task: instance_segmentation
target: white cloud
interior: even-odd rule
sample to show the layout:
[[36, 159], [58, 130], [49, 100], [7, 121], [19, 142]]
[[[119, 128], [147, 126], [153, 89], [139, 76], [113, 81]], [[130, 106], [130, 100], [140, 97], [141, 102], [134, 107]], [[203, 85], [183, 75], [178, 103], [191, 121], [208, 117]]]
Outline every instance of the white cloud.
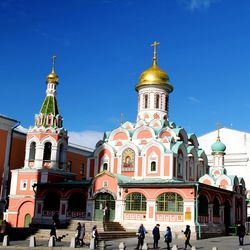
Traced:
[[200, 101], [196, 98], [192, 96], [189, 96], [188, 98], [191, 103], [194, 104], [200, 103]]
[[96, 144], [99, 140], [103, 139], [103, 132], [87, 130], [85, 131], [76, 132], [74, 131], [69, 131], [69, 142], [87, 147], [92, 148], [94, 149]]
[[192, 11], [200, 9], [206, 9], [210, 7], [211, 5], [211, 4], [219, 2], [221, 0], [180, 0], [178, 1], [185, 5], [188, 9]]

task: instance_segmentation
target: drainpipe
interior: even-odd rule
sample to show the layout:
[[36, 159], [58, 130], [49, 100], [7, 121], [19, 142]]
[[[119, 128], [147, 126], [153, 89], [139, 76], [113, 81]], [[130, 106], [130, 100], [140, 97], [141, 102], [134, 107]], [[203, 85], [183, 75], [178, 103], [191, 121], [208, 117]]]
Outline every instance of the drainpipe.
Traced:
[[9, 153], [8, 158], [7, 169], [4, 169], [3, 174], [2, 191], [1, 196], [1, 200], [5, 202], [4, 207], [3, 205], [3, 210], [4, 212], [6, 208], [7, 190], [8, 186], [7, 185], [9, 178], [10, 165], [11, 157], [12, 148], [13, 138], [14, 129], [19, 126], [21, 122], [19, 120], [16, 124], [11, 127], [10, 141], [9, 146]]
[[198, 227], [198, 239], [201, 239], [201, 227], [199, 222], [198, 221], [198, 204], [199, 188], [199, 182], [197, 182], [195, 183], [196, 187], [196, 191], [195, 204], [195, 208], [196, 206], [195, 211], [196, 209], [195, 218], [195, 222]]

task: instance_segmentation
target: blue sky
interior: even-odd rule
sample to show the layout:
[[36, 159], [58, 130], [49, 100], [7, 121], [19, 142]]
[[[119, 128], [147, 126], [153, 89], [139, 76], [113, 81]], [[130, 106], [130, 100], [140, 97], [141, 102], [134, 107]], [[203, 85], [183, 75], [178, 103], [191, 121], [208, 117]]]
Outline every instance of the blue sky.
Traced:
[[142, 71], [151, 66], [153, 51], [149, 45], [156, 40], [160, 42], [158, 50], [158, 65], [168, 73], [174, 89], [170, 96], [170, 120], [184, 127], [188, 133], [193, 132], [199, 136], [215, 129], [218, 122], [224, 126], [246, 131], [250, 131], [250, 30], [250, 0], [78, 0], [35, 0], [0, 0], [0, 68], [1, 84], [0, 113], [20, 121], [25, 128], [34, 124], [34, 115], [39, 112], [45, 95], [46, 86], [45, 82], [47, 74], [51, 71], [51, 56], [57, 54], [56, 73], [60, 76], [57, 97], [60, 111], [64, 119], [64, 127], [71, 132], [71, 141], [92, 147], [103, 131], [115, 129], [119, 125], [120, 113], [124, 112], [125, 120], [135, 122], [137, 113], [137, 93], [134, 88]]

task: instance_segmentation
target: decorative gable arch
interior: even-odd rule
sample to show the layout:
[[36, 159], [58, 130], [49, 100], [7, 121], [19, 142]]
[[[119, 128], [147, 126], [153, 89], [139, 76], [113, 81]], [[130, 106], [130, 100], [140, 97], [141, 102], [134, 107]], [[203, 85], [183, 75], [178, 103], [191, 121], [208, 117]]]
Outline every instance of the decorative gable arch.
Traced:
[[132, 139], [133, 140], [140, 139], [155, 138], [156, 136], [154, 130], [150, 127], [146, 126], [142, 126], [142, 127], [137, 128], [134, 132]]
[[233, 185], [232, 181], [227, 175], [223, 174], [224, 175], [219, 176], [217, 180], [216, 181], [216, 186], [220, 187], [220, 188], [232, 190], [232, 185]]
[[193, 132], [192, 134], [188, 134], [188, 143], [192, 145], [197, 148], [199, 147], [199, 145], [197, 137]]
[[122, 140], [129, 140], [130, 138], [130, 136], [128, 130], [124, 128], [119, 127], [119, 128], [116, 129], [112, 131], [109, 137], [109, 140], [107, 141]]
[[199, 178], [199, 182], [205, 184], [212, 186], [216, 185], [215, 184], [215, 181], [214, 180], [210, 175], [206, 174], [204, 175], [203, 176]]

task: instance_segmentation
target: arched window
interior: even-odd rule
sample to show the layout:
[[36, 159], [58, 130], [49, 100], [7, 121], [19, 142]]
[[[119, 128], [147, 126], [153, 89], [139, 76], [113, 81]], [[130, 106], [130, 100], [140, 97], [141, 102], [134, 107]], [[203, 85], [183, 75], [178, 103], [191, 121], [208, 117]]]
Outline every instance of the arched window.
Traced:
[[155, 108], [159, 109], [160, 105], [160, 98], [159, 94], [156, 94], [155, 97]]
[[144, 97], [144, 108], [147, 109], [148, 107], [148, 94], [145, 94]]
[[43, 161], [50, 161], [51, 159], [51, 152], [52, 146], [51, 142], [46, 142], [44, 146], [44, 148]]
[[198, 210], [198, 214], [201, 215], [205, 216], [206, 215], [207, 217], [208, 213], [208, 201], [206, 197], [207, 196], [201, 195], [199, 197]]
[[103, 166], [103, 171], [106, 170], [108, 170], [108, 163], [104, 163]]
[[168, 96], [166, 96], [165, 101], [165, 111], [168, 111]]
[[36, 147], [36, 143], [34, 142], [33, 141], [30, 145], [29, 157], [29, 161], [31, 162], [35, 160]]
[[189, 160], [189, 176], [192, 177], [195, 175], [193, 174], [194, 172], [194, 161], [193, 157], [190, 157]]
[[157, 162], [153, 161], [151, 163], [151, 170], [152, 172], [156, 171], [156, 163]]
[[63, 155], [64, 150], [62, 149], [64, 149], [63, 144], [60, 145], [59, 154], [59, 168], [62, 169], [63, 168], [64, 158], [64, 153]]
[[128, 211], [146, 211], [146, 198], [143, 194], [139, 193], [130, 193], [126, 198], [125, 203], [126, 205], [125, 210]]
[[213, 216], [215, 217], [219, 217], [220, 215], [220, 204], [218, 198], [214, 198], [214, 200], [213, 204], [214, 202], [213, 207]]
[[179, 194], [170, 192], [171, 193], [164, 193], [157, 197], [157, 211], [168, 212], [183, 212], [183, 199]]
[[183, 175], [183, 158], [182, 153], [180, 153], [178, 154], [177, 163], [177, 174], [181, 176]]

